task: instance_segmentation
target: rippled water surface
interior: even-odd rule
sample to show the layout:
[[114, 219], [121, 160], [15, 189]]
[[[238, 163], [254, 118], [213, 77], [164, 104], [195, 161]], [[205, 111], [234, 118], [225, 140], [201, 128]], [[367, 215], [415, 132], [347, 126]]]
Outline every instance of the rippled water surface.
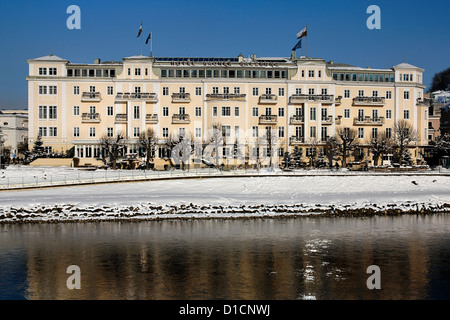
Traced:
[[[428, 216], [414, 216], [359, 218], [310, 218], [223, 220], [168, 220], [164, 221], [46, 224], [0, 225], [0, 299], [450, 299], [450, 215], [437, 214]], [[381, 290], [367, 289], [367, 268], [371, 265], [378, 265], [381, 271]], [[81, 271], [81, 289], [68, 290], [66, 282], [69, 275], [66, 271], [69, 265], [78, 265]]]

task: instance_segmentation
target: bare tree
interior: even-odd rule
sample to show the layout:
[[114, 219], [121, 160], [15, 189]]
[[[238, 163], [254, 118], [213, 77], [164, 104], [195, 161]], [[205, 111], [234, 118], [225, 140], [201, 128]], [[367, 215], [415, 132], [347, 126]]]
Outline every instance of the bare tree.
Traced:
[[102, 148], [103, 152], [103, 157], [105, 160], [108, 156], [109, 157], [112, 167], [115, 171], [117, 168], [117, 160], [121, 151], [125, 149], [124, 139], [123, 135], [119, 133], [116, 137], [109, 137], [105, 134], [101, 136], [100, 141], [100, 147]]
[[146, 132], [142, 132], [139, 137], [139, 143], [141, 147], [145, 150], [146, 158], [146, 170], [150, 170], [150, 162], [153, 161], [155, 153], [155, 149], [158, 141], [158, 137], [156, 131], [152, 128], [148, 128]]
[[439, 151], [441, 151], [447, 154], [450, 152], [450, 134], [448, 133], [444, 133], [446, 134], [441, 135], [436, 139], [434, 147]]
[[194, 147], [194, 139], [191, 133], [180, 134], [175, 131], [174, 130], [171, 134], [170, 138], [166, 140], [165, 145], [170, 151], [170, 155], [169, 159], [172, 166], [174, 166], [179, 163], [181, 163], [181, 169], [184, 170], [186, 161], [188, 161], [195, 150]]
[[395, 123], [394, 128], [394, 145], [397, 149], [396, 160], [399, 164], [402, 161], [403, 157], [407, 155], [408, 147], [412, 142], [417, 141], [418, 137], [418, 133], [413, 127], [411, 123], [405, 120], [400, 120]]
[[278, 137], [278, 131], [275, 126], [271, 125], [270, 126], [266, 126], [265, 134], [264, 134], [262, 143], [266, 145], [267, 154], [269, 157], [269, 165], [272, 170], [273, 168], [273, 158], [274, 152], [276, 152], [279, 140]]
[[319, 141], [316, 137], [312, 137], [308, 139], [308, 142], [307, 142], [310, 149], [309, 155], [308, 155], [310, 159], [310, 167], [314, 167], [315, 165], [315, 161], [317, 157], [318, 153], [318, 147]]
[[393, 139], [388, 137], [388, 135], [384, 132], [382, 132], [374, 136], [371, 134], [367, 142], [369, 149], [373, 156], [374, 160], [374, 165], [377, 167], [379, 158], [385, 154], [390, 153], [393, 149]]
[[341, 127], [337, 127], [336, 132], [335, 139], [331, 139], [332, 143], [337, 150], [339, 150], [339, 153], [342, 157], [341, 167], [345, 167], [347, 163], [347, 152], [356, 148], [357, 144], [358, 135], [356, 129], [352, 128]]
[[210, 155], [211, 157], [215, 157], [215, 165], [219, 167], [219, 156], [220, 158], [219, 150], [226, 145], [226, 139], [222, 124], [218, 122], [212, 124], [212, 127], [208, 131], [207, 139], [204, 146], [204, 155]]

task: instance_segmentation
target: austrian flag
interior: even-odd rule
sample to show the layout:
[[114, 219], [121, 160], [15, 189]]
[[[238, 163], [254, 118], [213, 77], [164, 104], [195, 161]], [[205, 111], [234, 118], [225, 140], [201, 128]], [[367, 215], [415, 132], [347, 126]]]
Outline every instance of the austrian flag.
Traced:
[[307, 27], [305, 27], [298, 33], [297, 34], [297, 39], [299, 39], [303, 37], [303, 36], [307, 36]]
[[138, 33], [137, 37], [139, 37], [141, 35], [142, 31], [142, 23], [141, 23]]

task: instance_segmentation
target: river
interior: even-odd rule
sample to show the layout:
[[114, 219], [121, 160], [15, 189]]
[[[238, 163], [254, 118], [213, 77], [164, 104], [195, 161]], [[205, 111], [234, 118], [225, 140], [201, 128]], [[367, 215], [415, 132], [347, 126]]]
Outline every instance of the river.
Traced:
[[[135, 222], [45, 223], [0, 225], [0, 299], [247, 299], [286, 299], [450, 299], [450, 214], [435, 214], [426, 216], [408, 215], [392, 217], [348, 218], [314, 218], [174, 220]], [[379, 282], [381, 289], [369, 289], [367, 268], [373, 264], [380, 268]], [[79, 267], [80, 289], [68, 289], [67, 279], [72, 275], [66, 271], [71, 264]]]

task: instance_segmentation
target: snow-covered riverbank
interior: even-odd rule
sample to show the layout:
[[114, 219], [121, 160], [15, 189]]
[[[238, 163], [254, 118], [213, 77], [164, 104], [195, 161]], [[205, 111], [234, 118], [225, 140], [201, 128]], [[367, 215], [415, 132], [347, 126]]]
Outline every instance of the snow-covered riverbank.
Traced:
[[0, 222], [71, 221], [88, 221], [130, 219], [197, 218], [217, 218], [266, 217], [319, 214], [334, 215], [355, 215], [445, 212], [450, 211], [450, 176], [419, 175], [415, 176], [357, 175], [327, 176], [317, 176], [292, 176], [198, 179], [91, 185], [18, 191], [5, 191], [0, 193]]

